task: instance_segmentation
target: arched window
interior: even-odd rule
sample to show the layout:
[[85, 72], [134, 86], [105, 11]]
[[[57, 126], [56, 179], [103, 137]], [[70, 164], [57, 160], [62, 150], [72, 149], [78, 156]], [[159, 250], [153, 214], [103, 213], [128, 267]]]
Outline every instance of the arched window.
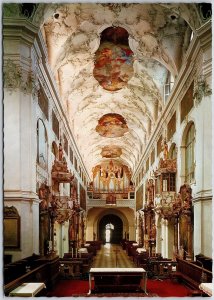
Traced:
[[177, 144], [173, 143], [170, 148], [169, 154], [169, 158], [172, 159], [178, 158], [177, 157], [177, 152], [176, 145]]
[[195, 127], [193, 123], [192, 123], [189, 128], [187, 132], [185, 144], [186, 148], [185, 159], [186, 181], [187, 183], [191, 183], [194, 181], [195, 177]]
[[47, 134], [46, 129], [42, 120], [40, 118], [37, 123], [37, 162], [41, 167], [46, 168], [47, 168], [47, 162], [48, 164], [47, 157], [47, 145], [48, 147], [47, 138]]
[[55, 141], [53, 141], [52, 144], [52, 154], [54, 155], [54, 159], [58, 158], [58, 149], [57, 145]]

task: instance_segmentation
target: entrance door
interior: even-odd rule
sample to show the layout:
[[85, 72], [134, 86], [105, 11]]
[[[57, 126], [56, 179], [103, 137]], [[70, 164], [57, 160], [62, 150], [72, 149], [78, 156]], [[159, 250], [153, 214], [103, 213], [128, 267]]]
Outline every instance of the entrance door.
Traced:
[[116, 244], [120, 244], [121, 241], [123, 236], [123, 225], [122, 221], [118, 216], [111, 214], [107, 215], [106, 215], [100, 220], [99, 225], [99, 239], [103, 241], [103, 243], [110, 242], [108, 243]]

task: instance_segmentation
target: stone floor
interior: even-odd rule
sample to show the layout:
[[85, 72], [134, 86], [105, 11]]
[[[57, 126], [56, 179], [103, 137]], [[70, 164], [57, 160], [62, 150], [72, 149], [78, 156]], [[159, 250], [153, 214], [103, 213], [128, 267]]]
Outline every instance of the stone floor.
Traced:
[[96, 268], [106, 267], [109, 268], [113, 268], [117, 267], [122, 268], [131, 268], [136, 267], [132, 260], [132, 258], [127, 255], [125, 250], [123, 250], [121, 246], [108, 243], [107, 243], [103, 245], [102, 244], [101, 250], [98, 251], [96, 256], [91, 267]]

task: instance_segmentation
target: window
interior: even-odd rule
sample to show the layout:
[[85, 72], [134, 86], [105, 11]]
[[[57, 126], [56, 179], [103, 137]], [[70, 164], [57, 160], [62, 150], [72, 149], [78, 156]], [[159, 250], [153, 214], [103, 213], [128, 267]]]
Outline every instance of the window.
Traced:
[[177, 157], [177, 152], [176, 145], [174, 142], [171, 146], [169, 153], [170, 160], [171, 159], [176, 159]]
[[71, 147], [70, 148], [70, 160], [73, 165], [73, 151]]
[[181, 124], [185, 118], [188, 114], [192, 108], [194, 103], [193, 100], [193, 90], [194, 84], [192, 83], [186, 93], [180, 104], [180, 116]]
[[157, 156], [159, 156], [162, 150], [162, 137], [161, 135], [157, 143]]
[[146, 173], [149, 169], [149, 157], [146, 162]]
[[162, 181], [163, 183], [162, 188], [163, 192], [168, 192], [175, 191], [176, 186], [175, 183], [175, 173], [165, 173], [163, 174], [162, 175]]
[[167, 100], [167, 99], [169, 96], [173, 86], [173, 82], [174, 84], [172, 77], [170, 73], [169, 72], [164, 86], [164, 100], [166, 104]]
[[153, 149], [153, 151], [151, 153], [151, 165], [154, 163], [155, 159], [155, 149]]
[[194, 124], [191, 124], [186, 136], [186, 144], [185, 161], [186, 177], [186, 181], [187, 183], [191, 183], [194, 181], [195, 177], [195, 137], [195, 128]]
[[171, 118], [168, 124], [167, 125], [167, 139], [170, 140], [176, 131], [176, 111]]
[[65, 135], [64, 136], [64, 149], [66, 154], [68, 155], [68, 141]]
[[38, 102], [39, 106], [47, 119], [48, 121], [49, 117], [48, 115], [49, 111], [49, 104], [48, 99], [45, 95], [41, 87], [40, 88], [38, 94]]
[[53, 130], [59, 140], [59, 122], [53, 110], [52, 112], [52, 126]]
[[46, 169], [47, 165], [47, 136], [46, 129], [42, 120], [40, 118], [37, 123], [37, 163], [42, 167], [45, 169]]

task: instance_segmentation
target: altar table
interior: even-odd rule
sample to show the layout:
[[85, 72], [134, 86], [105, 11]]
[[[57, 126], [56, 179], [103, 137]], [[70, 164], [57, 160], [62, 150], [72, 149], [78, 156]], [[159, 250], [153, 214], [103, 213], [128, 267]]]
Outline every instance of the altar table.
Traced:
[[117, 291], [129, 291], [129, 289], [141, 290], [141, 284], [143, 280], [143, 291], [147, 294], [146, 288], [147, 280], [147, 272], [142, 268], [91, 268], [89, 272], [89, 294], [91, 294], [92, 280], [92, 276], [94, 279], [94, 289], [98, 291], [100, 290], [110, 292], [114, 290]]

